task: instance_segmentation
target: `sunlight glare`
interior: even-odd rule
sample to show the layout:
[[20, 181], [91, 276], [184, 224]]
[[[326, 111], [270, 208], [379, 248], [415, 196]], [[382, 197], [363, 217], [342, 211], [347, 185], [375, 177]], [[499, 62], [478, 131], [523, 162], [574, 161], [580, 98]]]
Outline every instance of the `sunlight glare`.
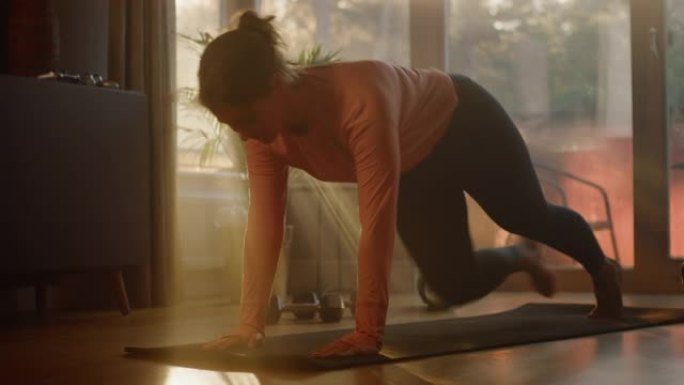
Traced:
[[213, 5], [215, 2], [215, 0], [176, 0], [175, 2], [177, 10], [178, 9], [183, 9], [181, 8], [191, 7], [202, 6], [207, 7]]
[[168, 372], [166, 380], [163, 385], [184, 385], [191, 384], [214, 385], [260, 385], [260, 381], [253, 373], [243, 372], [220, 372], [178, 367], [171, 367]]

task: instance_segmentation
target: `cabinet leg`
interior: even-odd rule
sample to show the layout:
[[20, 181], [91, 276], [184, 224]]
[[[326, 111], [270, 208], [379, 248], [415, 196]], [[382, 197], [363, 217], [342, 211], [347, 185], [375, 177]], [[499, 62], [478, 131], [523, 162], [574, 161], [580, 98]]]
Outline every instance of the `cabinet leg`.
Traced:
[[117, 297], [120, 311], [122, 315], [128, 315], [131, 311], [125, 284], [124, 278], [121, 270], [117, 270], [112, 273], [112, 279], [114, 288], [116, 292]]

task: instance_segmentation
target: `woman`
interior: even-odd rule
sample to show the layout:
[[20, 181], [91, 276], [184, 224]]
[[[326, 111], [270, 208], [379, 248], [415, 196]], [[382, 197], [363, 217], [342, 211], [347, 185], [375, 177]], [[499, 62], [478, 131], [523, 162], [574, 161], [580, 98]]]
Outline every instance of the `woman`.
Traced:
[[314, 352], [315, 357], [377, 353], [381, 348], [388, 303], [388, 281], [396, 229], [430, 287], [450, 304], [462, 304], [486, 296], [514, 272], [528, 273], [536, 290], [544, 296], [554, 295], [554, 276], [539, 263], [531, 249], [521, 246], [473, 251], [468, 230], [464, 191], [471, 195], [497, 224], [509, 231], [551, 246], [579, 261], [593, 279], [597, 304], [590, 317], [620, 317], [622, 304], [617, 267], [607, 261], [586, 221], [573, 211], [546, 203], [525, 145], [512, 121], [492, 95], [464, 76], [451, 76], [436, 70], [409, 69], [375, 61], [339, 63], [296, 70], [288, 66], [279, 50], [279, 36], [270, 21], [249, 10], [240, 17], [238, 27], [216, 38], [204, 51], [199, 68], [200, 102], [221, 120], [235, 130], [245, 142], [250, 186], [250, 202], [244, 253], [244, 276], [239, 326], [227, 335], [204, 345], [208, 349], [223, 349], [240, 345], [257, 346], [263, 343], [265, 316], [283, 235], [288, 167], [297, 167], [324, 181], [357, 182], [362, 233], [359, 244], [356, 331]]

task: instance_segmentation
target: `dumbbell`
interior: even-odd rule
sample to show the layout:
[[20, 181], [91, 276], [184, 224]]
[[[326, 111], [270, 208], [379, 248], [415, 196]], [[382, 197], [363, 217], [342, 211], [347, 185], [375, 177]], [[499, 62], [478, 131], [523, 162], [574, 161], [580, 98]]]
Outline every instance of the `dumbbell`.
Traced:
[[312, 320], [316, 315], [320, 302], [316, 293], [312, 292], [304, 292], [293, 295], [291, 309], [287, 310], [292, 312], [298, 320]]
[[[320, 303], [315, 292], [309, 292], [307, 293], [303, 293], [293, 296], [293, 304], [305, 304]], [[310, 320], [314, 318], [316, 314], [316, 310], [312, 310], [307, 307], [302, 309], [293, 309], [293, 313], [297, 319]], [[356, 302], [356, 291], [352, 291], [349, 296], [349, 300], [343, 300], [343, 309], [350, 309], [352, 316], [355, 316]], [[336, 304], [340, 295], [335, 293], [329, 293], [332, 299], [331, 308], [338, 308]], [[335, 322], [340, 321], [332, 319]]]
[[308, 293], [293, 297], [293, 303], [285, 304], [279, 296], [275, 295], [271, 297], [267, 311], [266, 323], [270, 324], [274, 324], [278, 322], [282, 314], [287, 312], [291, 312], [299, 319], [313, 319], [317, 313], [324, 322], [339, 322], [342, 318], [345, 307], [344, 299], [338, 294], [334, 293], [325, 293], [319, 301], [315, 293]]
[[357, 292], [353, 290], [350, 294], [350, 299], [349, 301], [345, 301], [345, 307], [350, 309], [352, 316], [355, 316], [356, 304], [356, 300]]

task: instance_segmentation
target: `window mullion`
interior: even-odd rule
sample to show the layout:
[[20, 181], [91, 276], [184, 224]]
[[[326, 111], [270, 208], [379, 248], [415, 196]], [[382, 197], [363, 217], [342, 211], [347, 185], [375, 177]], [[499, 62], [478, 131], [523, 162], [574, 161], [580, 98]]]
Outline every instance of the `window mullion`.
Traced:
[[664, 0], [631, 0], [632, 34], [633, 98], [634, 130], [634, 183], [635, 269], [638, 275], [645, 274], [659, 269], [669, 257], [669, 186], [665, 72], [666, 66]]
[[410, 0], [409, 9], [410, 41], [410, 62], [412, 67], [417, 68], [424, 68], [431, 67], [441, 69], [447, 69], [447, 32], [448, 2], [444, 0]]

